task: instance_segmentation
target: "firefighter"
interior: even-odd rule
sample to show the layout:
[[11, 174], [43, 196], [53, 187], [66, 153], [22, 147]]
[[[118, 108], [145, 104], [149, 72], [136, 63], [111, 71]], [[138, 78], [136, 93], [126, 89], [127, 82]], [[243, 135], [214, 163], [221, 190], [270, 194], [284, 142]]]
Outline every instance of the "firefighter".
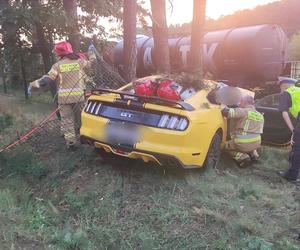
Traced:
[[221, 111], [223, 116], [227, 117], [232, 127], [231, 135], [231, 139], [227, 142], [225, 146], [226, 151], [233, 157], [237, 164], [241, 167], [245, 167], [249, 165], [254, 161], [257, 161], [259, 156], [256, 150], [261, 146], [261, 135], [263, 131], [264, 118], [263, 115], [258, 112], [253, 105], [255, 100], [250, 95], [246, 95], [241, 98], [237, 108], [228, 108], [226, 105]]
[[91, 68], [91, 62], [95, 60], [96, 58], [94, 54], [89, 52], [90, 61], [84, 59], [84, 57], [74, 53], [71, 44], [68, 42], [65, 41], [57, 43], [54, 47], [53, 52], [58, 59], [58, 62], [53, 65], [48, 74], [37, 80], [31, 83], [28, 89], [28, 93], [31, 94], [32, 87], [38, 89], [56, 81], [57, 87], [58, 105], [61, 117], [61, 131], [65, 138], [66, 144], [69, 149], [74, 149], [77, 141], [76, 138], [76, 122], [80, 121], [80, 111], [84, 102], [84, 93], [86, 81], [87, 80], [86, 73]]
[[288, 181], [295, 182], [299, 181], [298, 177], [299, 173], [300, 163], [300, 113], [299, 115], [300, 107], [300, 86], [296, 85], [296, 80], [291, 78], [279, 78], [279, 84], [281, 92], [279, 96], [279, 109], [282, 113], [282, 116], [286, 124], [290, 130], [292, 134], [291, 141], [292, 148], [289, 157], [289, 169], [285, 171], [278, 171], [279, 175]]

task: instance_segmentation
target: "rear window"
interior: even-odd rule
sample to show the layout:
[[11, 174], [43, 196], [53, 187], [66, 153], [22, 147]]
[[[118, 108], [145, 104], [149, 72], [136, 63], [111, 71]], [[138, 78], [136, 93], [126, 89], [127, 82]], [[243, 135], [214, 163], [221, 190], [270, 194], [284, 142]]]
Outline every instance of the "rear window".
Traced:
[[[180, 86], [181, 87], [180, 92], [180, 96], [183, 101], [187, 100], [196, 94], [197, 92], [194, 88], [190, 87], [188, 88], [184, 88]], [[135, 94], [134, 87], [134, 85], [133, 84], [129, 84], [119, 89], [120, 90], [127, 93], [134, 94]], [[153, 95], [157, 97], [159, 96], [155, 95]]]
[[254, 97], [254, 92], [244, 89], [238, 87], [234, 87], [222, 84], [220, 84], [220, 88], [219, 86], [208, 93], [207, 98], [211, 103], [216, 104], [222, 104], [230, 106], [236, 106], [240, 101], [243, 95], [249, 95]]
[[257, 101], [255, 105], [257, 107], [262, 107], [275, 108], [279, 108], [279, 94], [272, 94], [274, 95], [270, 95], [263, 98]]

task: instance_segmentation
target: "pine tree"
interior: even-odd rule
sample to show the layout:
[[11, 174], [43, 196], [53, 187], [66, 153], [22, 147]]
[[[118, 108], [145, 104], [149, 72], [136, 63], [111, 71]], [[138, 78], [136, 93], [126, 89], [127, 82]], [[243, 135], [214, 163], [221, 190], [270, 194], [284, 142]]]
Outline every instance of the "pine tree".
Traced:
[[154, 42], [154, 60], [157, 70], [161, 73], [170, 73], [170, 61], [168, 41], [168, 30], [166, 16], [166, 4], [165, 0], [151, 0], [152, 22], [152, 30]]
[[123, 71], [124, 79], [129, 82], [133, 80], [135, 78], [136, 74], [137, 55], [136, 38], [136, 21], [137, 5], [136, 0], [124, 0], [123, 24], [123, 33], [124, 47], [123, 51], [124, 55], [124, 67]]
[[203, 38], [205, 21], [206, 1], [207, 0], [194, 0], [193, 13], [192, 29], [191, 38], [191, 47], [188, 60], [189, 71], [193, 73], [199, 73], [202, 77], [203, 73], [202, 52], [203, 50]]

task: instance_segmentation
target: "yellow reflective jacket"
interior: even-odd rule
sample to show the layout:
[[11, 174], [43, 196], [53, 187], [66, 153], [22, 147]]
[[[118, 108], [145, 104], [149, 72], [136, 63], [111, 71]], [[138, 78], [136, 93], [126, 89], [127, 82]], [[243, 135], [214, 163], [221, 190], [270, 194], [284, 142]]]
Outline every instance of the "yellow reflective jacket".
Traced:
[[290, 94], [291, 98], [292, 105], [289, 110], [289, 112], [296, 120], [297, 118], [298, 114], [300, 111], [300, 87], [292, 86], [285, 91], [288, 92]]
[[231, 134], [232, 132], [233, 136], [238, 142], [245, 143], [253, 142], [258, 141], [262, 138], [259, 136], [263, 133], [264, 119], [263, 115], [257, 111], [256, 111], [255, 107], [251, 105], [251, 106], [244, 108], [231, 108], [229, 109], [228, 118], [232, 120], [232, 129]]
[[56, 82], [57, 86], [58, 104], [64, 104], [75, 103], [84, 101], [84, 94], [85, 86], [89, 78], [87, 74], [90, 70], [92, 61], [96, 59], [95, 53], [89, 53], [89, 57], [90, 61], [79, 58], [80, 59], [70, 59], [66, 57], [60, 60], [52, 66], [48, 74], [37, 80], [31, 83], [30, 82], [31, 87], [36, 88], [41, 88], [41, 81], [45, 76], [50, 78]]
[[77, 59], [73, 60], [68, 58], [63, 58], [63, 59], [54, 64], [48, 73], [48, 76], [52, 79], [57, 81], [58, 103], [63, 104], [75, 103], [84, 101], [84, 94], [85, 86], [87, 79], [86, 70], [90, 69], [90, 62], [82, 59]]

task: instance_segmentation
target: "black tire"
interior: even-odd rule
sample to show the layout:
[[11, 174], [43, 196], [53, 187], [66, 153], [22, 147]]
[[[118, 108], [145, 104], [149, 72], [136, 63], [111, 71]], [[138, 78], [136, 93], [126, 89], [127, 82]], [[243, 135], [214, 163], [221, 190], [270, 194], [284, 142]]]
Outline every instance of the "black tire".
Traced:
[[211, 143], [205, 160], [204, 167], [207, 168], [216, 168], [219, 162], [221, 155], [221, 143], [222, 141], [220, 133], [216, 133], [213, 138]]

